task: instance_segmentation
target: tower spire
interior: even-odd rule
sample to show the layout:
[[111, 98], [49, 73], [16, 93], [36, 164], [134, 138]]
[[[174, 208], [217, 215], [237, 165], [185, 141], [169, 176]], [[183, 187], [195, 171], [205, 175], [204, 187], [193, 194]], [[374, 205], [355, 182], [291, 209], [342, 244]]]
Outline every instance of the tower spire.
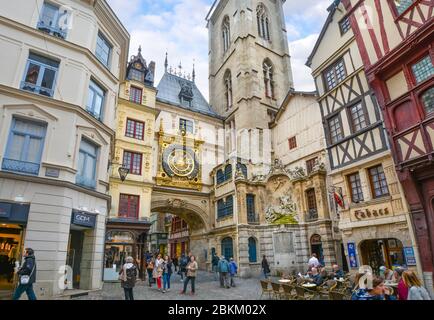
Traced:
[[165, 68], [165, 72], [167, 73], [168, 65], [168, 53], [166, 50], [165, 65], [164, 63]]
[[196, 73], [195, 72], [195, 61], [193, 58], [193, 66], [192, 77], [192, 81], [195, 82]]

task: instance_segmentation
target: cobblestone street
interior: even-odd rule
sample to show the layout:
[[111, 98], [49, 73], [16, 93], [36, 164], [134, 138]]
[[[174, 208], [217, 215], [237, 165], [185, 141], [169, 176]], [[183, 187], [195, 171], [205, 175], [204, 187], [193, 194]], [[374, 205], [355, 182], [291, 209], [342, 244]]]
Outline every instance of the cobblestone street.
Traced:
[[[219, 282], [214, 280], [214, 276], [210, 273], [206, 272], [199, 272], [196, 281], [196, 292], [195, 296], [190, 296], [190, 283], [185, 295], [180, 294], [183, 284], [180, 279], [180, 275], [174, 274], [171, 279], [171, 287], [170, 291], [163, 293], [156, 289], [156, 283], [151, 289], [146, 283], [141, 281], [137, 283], [134, 289], [134, 296], [135, 300], [222, 300], [256, 300], [260, 298], [261, 294], [261, 290], [259, 280], [254, 278], [248, 279], [244, 279], [236, 278], [236, 285], [238, 286], [229, 289], [221, 288]], [[105, 283], [102, 291], [93, 292], [86, 296], [73, 298], [73, 300], [124, 300], [124, 292], [119, 283]]]

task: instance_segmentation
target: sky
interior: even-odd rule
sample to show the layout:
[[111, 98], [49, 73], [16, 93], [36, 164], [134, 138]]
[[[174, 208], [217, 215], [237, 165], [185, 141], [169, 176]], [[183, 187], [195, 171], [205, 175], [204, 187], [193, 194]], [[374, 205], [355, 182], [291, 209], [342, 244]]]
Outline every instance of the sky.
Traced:
[[[142, 54], [147, 62], [156, 61], [156, 86], [164, 74], [164, 61], [166, 52], [168, 52], [169, 65], [175, 68], [181, 63], [184, 71], [188, 74], [192, 71], [193, 63], [195, 63], [196, 75], [196, 83], [204, 96], [208, 99], [208, 33], [205, 18], [214, 0], [106, 0], [130, 33], [130, 47], [129, 56], [136, 54], [140, 44], [142, 48]], [[296, 90], [305, 91], [310, 91], [315, 89], [310, 69], [304, 65], [317, 39], [328, 14], [327, 9], [333, 0], [286, 0], [284, 7], [290, 52]]]

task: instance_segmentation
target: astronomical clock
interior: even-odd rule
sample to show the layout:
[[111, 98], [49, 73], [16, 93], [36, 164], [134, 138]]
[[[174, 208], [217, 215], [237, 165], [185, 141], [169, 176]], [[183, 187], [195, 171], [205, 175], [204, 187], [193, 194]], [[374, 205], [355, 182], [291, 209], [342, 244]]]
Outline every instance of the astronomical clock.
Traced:
[[179, 135], [172, 135], [166, 134], [160, 130], [159, 135], [159, 166], [156, 180], [158, 185], [198, 190], [202, 190], [202, 172], [200, 160], [201, 158], [201, 147], [204, 141], [200, 141], [188, 136], [184, 131]]

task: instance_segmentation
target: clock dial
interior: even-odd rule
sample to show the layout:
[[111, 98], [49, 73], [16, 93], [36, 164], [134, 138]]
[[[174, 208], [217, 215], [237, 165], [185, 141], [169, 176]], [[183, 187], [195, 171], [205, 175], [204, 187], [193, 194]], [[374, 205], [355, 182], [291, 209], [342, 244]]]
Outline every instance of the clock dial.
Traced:
[[164, 151], [163, 156], [163, 169], [169, 176], [174, 177], [172, 176], [186, 177], [190, 179], [197, 177], [199, 168], [197, 159], [195, 154], [193, 150], [189, 148], [178, 145], [171, 145]]

